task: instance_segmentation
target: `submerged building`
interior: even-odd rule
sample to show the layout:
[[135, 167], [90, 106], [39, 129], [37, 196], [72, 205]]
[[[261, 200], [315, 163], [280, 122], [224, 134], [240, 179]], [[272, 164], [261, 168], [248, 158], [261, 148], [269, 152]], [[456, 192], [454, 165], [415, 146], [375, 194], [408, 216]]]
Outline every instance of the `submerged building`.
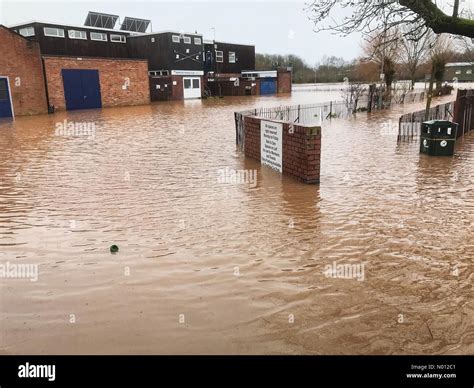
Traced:
[[255, 71], [255, 46], [205, 40], [202, 34], [173, 31], [152, 32], [150, 20], [126, 17], [116, 28], [119, 16], [89, 11], [84, 26], [66, 25], [35, 21], [8, 27], [0, 26], [0, 46], [2, 51], [10, 54], [0, 56], [0, 117], [12, 117], [16, 115], [35, 114], [65, 110], [86, 109], [125, 105], [142, 105], [157, 100], [176, 100], [217, 96], [272, 94], [291, 92], [291, 70], [284, 69], [261, 72]]
[[459, 62], [457, 63], [450, 63], [446, 64], [445, 81], [451, 82], [455, 80], [459, 82], [474, 82], [474, 62]]

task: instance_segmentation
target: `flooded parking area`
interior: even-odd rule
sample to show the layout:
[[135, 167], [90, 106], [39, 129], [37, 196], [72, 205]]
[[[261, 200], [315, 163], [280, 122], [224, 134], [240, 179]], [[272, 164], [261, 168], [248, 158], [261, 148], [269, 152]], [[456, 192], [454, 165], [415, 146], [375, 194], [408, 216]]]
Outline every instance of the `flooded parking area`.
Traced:
[[[417, 142], [396, 144], [399, 115], [424, 108], [422, 103], [396, 107], [391, 110], [324, 122], [322, 136], [321, 184], [307, 186], [259, 165], [236, 150], [233, 112], [258, 107], [340, 100], [340, 91], [296, 90], [291, 97], [228, 97], [221, 99], [157, 103], [145, 106], [59, 113], [0, 122], [0, 263], [36, 265], [38, 278], [0, 279], [0, 354], [472, 354], [474, 350], [473, 262], [474, 256], [474, 133], [458, 140], [454, 157], [442, 158], [420, 155]], [[257, 184], [222, 182], [218, 173], [223, 169], [256, 170]], [[110, 254], [111, 244], [119, 246], [119, 253]]]

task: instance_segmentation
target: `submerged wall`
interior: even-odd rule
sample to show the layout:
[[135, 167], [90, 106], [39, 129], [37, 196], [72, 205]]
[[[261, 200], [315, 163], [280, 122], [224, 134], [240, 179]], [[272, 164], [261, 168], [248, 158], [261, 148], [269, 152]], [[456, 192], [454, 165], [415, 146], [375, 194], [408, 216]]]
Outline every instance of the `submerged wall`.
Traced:
[[244, 151], [246, 156], [262, 161], [262, 123], [272, 123], [282, 127], [281, 152], [281, 173], [291, 176], [305, 183], [319, 183], [320, 179], [321, 139], [321, 127], [317, 126], [307, 126], [289, 123], [276, 120], [269, 120], [254, 116], [245, 116], [244, 121], [245, 143]]

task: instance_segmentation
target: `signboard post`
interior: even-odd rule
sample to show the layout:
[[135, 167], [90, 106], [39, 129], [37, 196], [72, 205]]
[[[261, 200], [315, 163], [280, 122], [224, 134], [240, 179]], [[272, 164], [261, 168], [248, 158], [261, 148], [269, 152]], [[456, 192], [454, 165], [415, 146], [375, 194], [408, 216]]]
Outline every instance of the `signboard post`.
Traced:
[[282, 173], [282, 163], [283, 123], [278, 123], [261, 120], [261, 164], [268, 166]]

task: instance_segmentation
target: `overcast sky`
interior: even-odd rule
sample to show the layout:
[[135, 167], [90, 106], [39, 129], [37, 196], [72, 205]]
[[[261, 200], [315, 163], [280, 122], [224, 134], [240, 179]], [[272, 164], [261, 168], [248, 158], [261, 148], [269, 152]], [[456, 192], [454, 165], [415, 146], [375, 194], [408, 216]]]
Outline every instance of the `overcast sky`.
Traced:
[[[356, 58], [360, 53], [361, 34], [354, 34], [349, 37], [340, 37], [327, 32], [314, 33], [313, 29], [314, 25], [308, 18], [309, 14], [305, 10], [305, 6], [310, 0], [297, 1], [243, 0], [238, 2], [226, 0], [206, 2], [194, 1], [161, 1], [157, 0], [137, 1], [111, 0], [102, 2], [93, 0], [74, 1], [54, 0], [49, 2], [38, 0], [0, 0], [0, 23], [8, 26], [13, 24], [36, 20], [68, 24], [83, 25], [89, 10], [119, 15], [122, 20], [124, 16], [151, 19], [153, 31], [172, 30], [201, 33], [208, 39], [213, 39], [215, 26], [215, 35], [217, 40], [241, 43], [254, 44], [258, 53], [295, 54], [301, 56], [312, 66], [324, 56], [340, 56], [348, 60]], [[474, 0], [464, 0], [463, 4], [474, 3]]]
[[83, 25], [89, 10], [119, 15], [122, 20], [124, 16], [151, 19], [153, 31], [173, 30], [202, 33], [207, 39], [214, 39], [214, 26], [216, 39], [230, 42], [254, 44], [258, 53], [296, 54], [304, 58], [311, 66], [325, 55], [329, 56], [334, 55], [350, 59], [357, 57], [360, 51], [360, 35], [355, 35], [344, 39], [327, 32], [316, 34], [313, 30], [313, 24], [308, 18], [309, 14], [305, 10], [305, 1], [264, 1], [216, 2], [180, 1], [176, 2], [152, 1], [141, 2], [121, 1], [94, 2], [90, 1], [47, 1], [0, 0], [0, 23], [7, 26], [32, 20], [47, 21], [68, 24]]

